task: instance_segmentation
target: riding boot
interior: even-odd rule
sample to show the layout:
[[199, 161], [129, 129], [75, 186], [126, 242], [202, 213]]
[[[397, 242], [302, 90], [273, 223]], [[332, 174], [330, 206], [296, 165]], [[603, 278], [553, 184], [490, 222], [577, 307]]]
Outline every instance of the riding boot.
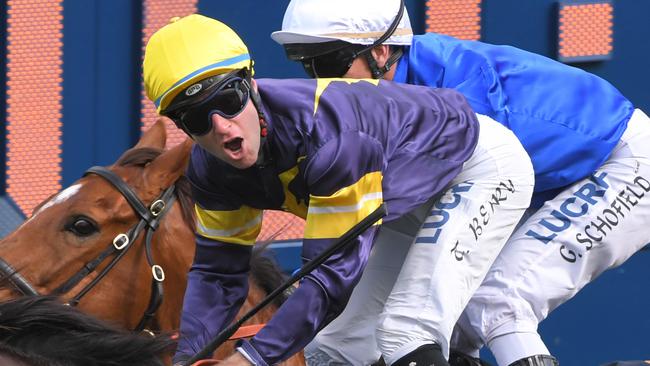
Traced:
[[488, 362], [483, 361], [479, 358], [472, 357], [468, 355], [458, 351], [452, 349], [450, 352], [449, 362], [450, 366], [491, 366]]
[[559, 366], [559, 363], [555, 357], [548, 355], [533, 355], [535, 356], [530, 356], [516, 361], [508, 366]]
[[401, 358], [391, 365], [393, 366], [450, 366], [442, 353], [441, 348], [438, 344], [428, 344], [420, 347]]

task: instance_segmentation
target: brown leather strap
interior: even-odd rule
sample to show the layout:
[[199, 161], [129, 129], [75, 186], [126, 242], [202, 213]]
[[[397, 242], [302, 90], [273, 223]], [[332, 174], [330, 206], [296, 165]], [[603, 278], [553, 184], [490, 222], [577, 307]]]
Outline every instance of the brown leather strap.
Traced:
[[[251, 337], [257, 334], [259, 330], [263, 328], [266, 324], [253, 324], [255, 325], [241, 326], [228, 340], [236, 340]], [[206, 359], [195, 362], [192, 366], [214, 366], [218, 364], [221, 360], [211, 359]]]
[[211, 359], [205, 359], [196, 362], [191, 366], [213, 366], [217, 365], [220, 361], [221, 360]]
[[251, 337], [257, 334], [265, 325], [266, 324], [256, 324], [252, 325], [242, 326], [228, 339], [231, 340], [237, 340], [239, 339]]

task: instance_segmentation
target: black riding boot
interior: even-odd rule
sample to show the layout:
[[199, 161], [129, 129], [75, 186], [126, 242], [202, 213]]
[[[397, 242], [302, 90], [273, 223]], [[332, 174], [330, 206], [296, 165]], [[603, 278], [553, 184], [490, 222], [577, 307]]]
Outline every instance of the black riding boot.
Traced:
[[491, 366], [490, 364], [478, 358], [475, 358], [461, 352], [452, 349], [450, 352], [449, 362], [450, 366]]
[[514, 362], [508, 366], [559, 366], [559, 362], [553, 356], [547, 355], [534, 355]]
[[441, 347], [436, 344], [428, 344], [422, 346], [411, 352], [391, 365], [394, 366], [450, 366], [441, 351]]

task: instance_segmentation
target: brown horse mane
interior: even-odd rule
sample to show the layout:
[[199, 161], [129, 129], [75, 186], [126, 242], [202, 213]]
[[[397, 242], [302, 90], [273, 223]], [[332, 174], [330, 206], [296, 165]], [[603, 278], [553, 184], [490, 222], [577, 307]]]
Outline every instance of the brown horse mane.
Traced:
[[113, 326], [92, 316], [88, 315], [73, 307], [63, 305], [56, 298], [47, 296], [35, 296], [15, 299], [0, 304], [0, 354], [30, 365], [39, 366], [43, 365], [58, 366], [70, 365], [125, 366], [162, 366], [163, 362], [160, 357], [173, 351], [174, 343], [169, 335], [164, 334], [154, 338], [132, 333]]
[[[136, 148], [129, 150], [123, 154], [115, 164], [117, 166], [126, 167], [133, 166], [143, 168], [162, 154], [163, 150], [154, 148], [145, 147], [143, 148]], [[191, 189], [189, 181], [185, 176], [181, 176], [181, 178], [175, 182], [176, 187], [177, 197], [181, 207], [184, 222], [190, 227], [194, 227], [194, 209], [193, 211], [194, 202], [191, 196]]]
[[[284, 283], [289, 278], [286, 274], [280, 270], [275, 260], [269, 256], [268, 246], [270, 242], [259, 244], [254, 248], [250, 263], [251, 263], [251, 275], [256, 284], [262, 288], [266, 294], [269, 294]], [[273, 300], [273, 304], [279, 307], [287, 299], [290, 294], [290, 291], [285, 291]]]

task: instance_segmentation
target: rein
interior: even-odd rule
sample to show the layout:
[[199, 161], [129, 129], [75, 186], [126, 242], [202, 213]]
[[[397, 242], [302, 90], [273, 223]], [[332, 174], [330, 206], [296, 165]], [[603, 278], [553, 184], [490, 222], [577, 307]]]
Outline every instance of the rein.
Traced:
[[0, 280], [7, 280], [20, 292], [24, 295], [29, 296], [38, 296], [39, 294], [37, 290], [18, 272], [8, 263], [4, 259], [0, 258], [0, 272], [3, 276]]
[[[76, 306], [82, 298], [104, 278], [108, 273], [123, 257], [131, 247], [140, 234], [144, 231], [144, 242], [146, 257], [151, 270], [152, 280], [152, 290], [148, 306], [134, 331], [142, 331], [152, 318], [162, 302], [163, 296], [163, 283], [165, 276], [163, 268], [154, 262], [151, 246], [152, 237], [161, 220], [172, 206], [175, 199], [175, 184], [169, 187], [147, 208], [130, 187], [117, 175], [106, 168], [95, 166], [87, 170], [83, 175], [95, 174], [107, 180], [120, 192], [137, 214], [139, 221], [125, 233], [117, 234], [111, 244], [93, 260], [87, 263], [75, 274], [53, 291], [53, 295], [60, 295], [68, 292], [99, 267], [108, 257], [114, 256], [92, 281], [86, 285], [71, 299], [66, 304], [72, 306]], [[24, 295], [33, 296], [41, 294], [19, 273], [0, 257], [0, 274], [4, 275], [1, 279], [7, 279]]]

